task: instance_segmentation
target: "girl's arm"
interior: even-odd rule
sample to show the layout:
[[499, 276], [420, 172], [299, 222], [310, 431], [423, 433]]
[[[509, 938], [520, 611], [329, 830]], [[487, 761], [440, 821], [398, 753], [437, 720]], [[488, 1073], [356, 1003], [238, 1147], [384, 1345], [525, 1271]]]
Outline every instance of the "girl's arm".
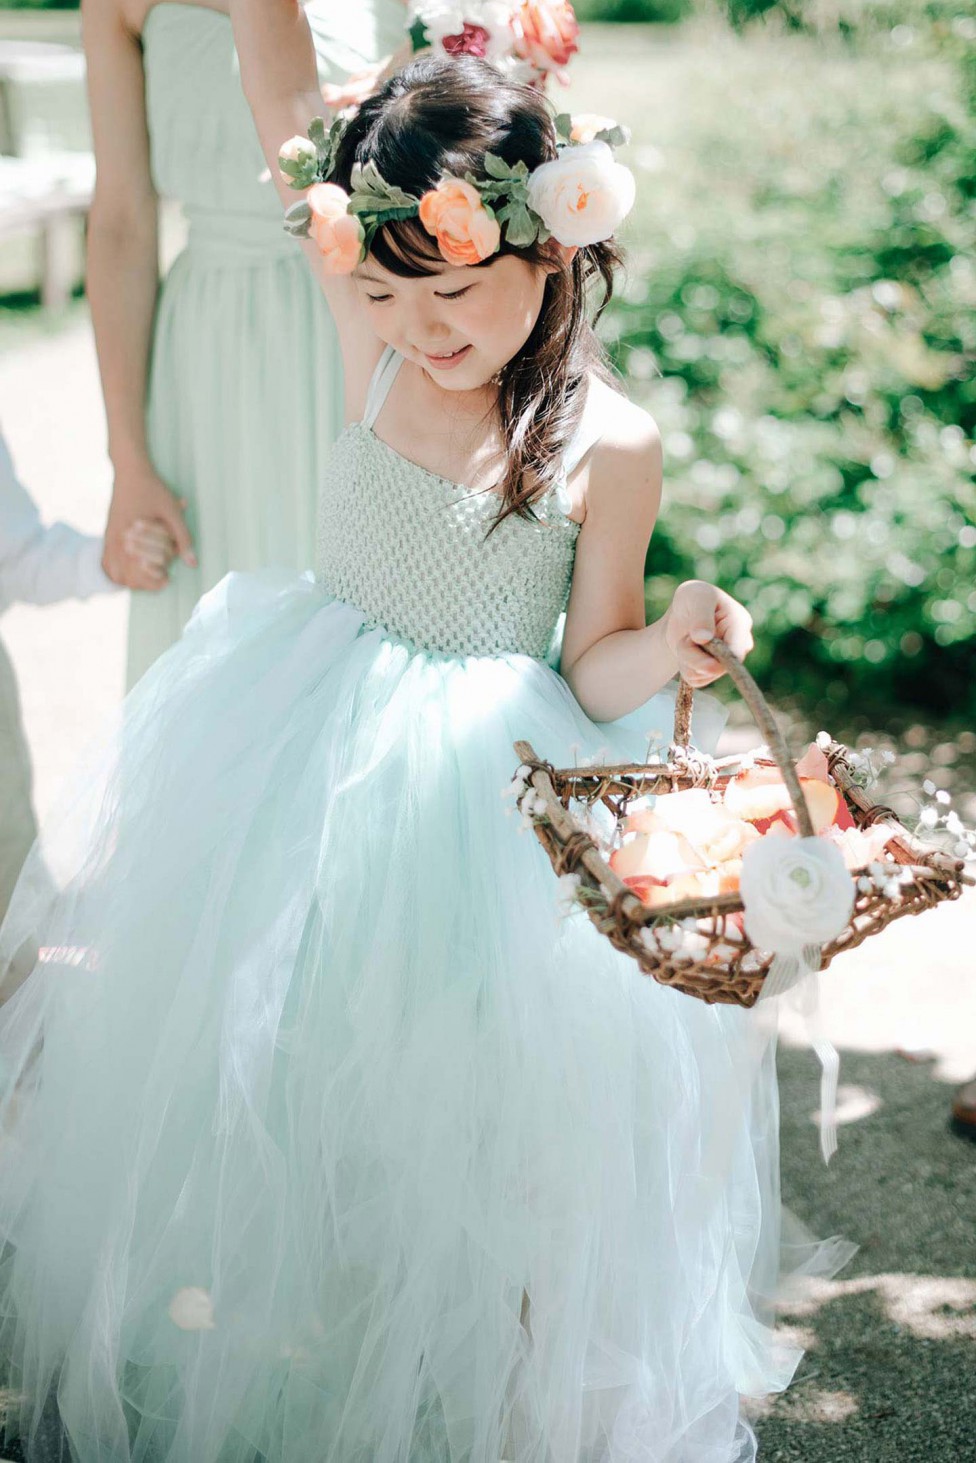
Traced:
[[[108, 428], [109, 451], [116, 477], [106, 533], [105, 563], [112, 578], [131, 583], [125, 544], [126, 533], [137, 520], [157, 520], [167, 529], [179, 552], [192, 563], [192, 545], [180, 504], [153, 469], [146, 442], [145, 404], [152, 323], [158, 286], [157, 199], [151, 182], [141, 47], [120, 16], [116, 0], [83, 0], [82, 17], [97, 171], [95, 193], [89, 219], [87, 251], [87, 292], [91, 307]], [[166, 575], [144, 574], [132, 587], [156, 589], [166, 583]]]
[[[310, 122], [325, 111], [317, 73], [316, 55], [306, 16], [299, 0], [230, 0], [230, 12], [240, 64], [242, 86], [251, 109], [261, 144], [285, 211], [300, 195], [288, 187], [278, 168], [278, 152], [285, 141], [296, 135], [305, 136]], [[383, 348], [365, 321], [355, 286], [348, 276], [328, 276], [322, 271], [320, 253], [310, 241], [297, 241], [321, 285], [336, 323], [343, 358], [347, 414], [349, 420], [361, 416], [371, 375]]]
[[586, 515], [579, 538], [563, 646], [562, 673], [583, 709], [595, 721], [611, 721], [638, 708], [679, 672], [694, 687], [704, 687], [724, 674], [721, 664], [699, 647], [718, 634], [741, 659], [752, 648], [751, 619], [743, 606], [715, 586], [695, 580], [680, 585], [665, 616], [649, 625], [645, 624], [644, 569], [647, 548], [661, 502], [662, 458], [659, 434], [650, 417], [635, 407], [613, 415], [621, 422], [610, 439], [603, 439], [591, 456], [586, 493]]
[[0, 608], [15, 602], [44, 605], [68, 598], [84, 599], [122, 584], [137, 589], [145, 577], [156, 577], [160, 586], [165, 582], [170, 546], [169, 534], [158, 524], [134, 523], [127, 540], [127, 553], [122, 577], [111, 579], [103, 562], [104, 546], [102, 538], [86, 535], [62, 522], [44, 527], [36, 503], [18, 478], [3, 436], [0, 432]]

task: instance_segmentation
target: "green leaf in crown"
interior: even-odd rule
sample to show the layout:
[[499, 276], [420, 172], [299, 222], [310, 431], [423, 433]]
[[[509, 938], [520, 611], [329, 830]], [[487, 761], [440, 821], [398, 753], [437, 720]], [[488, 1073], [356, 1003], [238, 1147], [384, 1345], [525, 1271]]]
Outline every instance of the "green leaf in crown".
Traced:
[[530, 171], [523, 159], [511, 166], [495, 154], [487, 153], [484, 159], [486, 178], [480, 178], [470, 173], [465, 175], [465, 180], [477, 189], [486, 207], [491, 203], [503, 205], [492, 210], [503, 228], [507, 242], [514, 248], [529, 247], [538, 240], [544, 242], [549, 236], [537, 214], [529, 207], [527, 186]]
[[379, 215], [394, 211], [396, 217], [408, 217], [419, 209], [419, 199], [383, 179], [374, 162], [370, 160], [363, 165], [355, 165], [351, 174], [350, 211], [360, 215]]
[[318, 153], [319, 177], [320, 181], [327, 181], [334, 171], [339, 147], [348, 125], [348, 119], [337, 116], [326, 133], [323, 120], [319, 118], [314, 120], [309, 129], [310, 140], [314, 141]]
[[567, 113], [559, 113], [554, 119], [554, 123], [557, 139], [564, 144], [570, 144], [572, 140], [572, 135], [573, 120], [571, 114]]
[[538, 217], [522, 202], [514, 199], [497, 213], [498, 222], [504, 225], [505, 238], [512, 247], [523, 248], [530, 247], [538, 239], [543, 243], [548, 236]]
[[308, 237], [312, 212], [307, 200], [303, 199], [290, 206], [284, 215], [284, 227], [287, 233], [296, 238]]
[[595, 140], [603, 141], [613, 148], [624, 146], [630, 142], [631, 136], [630, 130], [616, 123], [611, 129], [603, 129], [596, 134]]

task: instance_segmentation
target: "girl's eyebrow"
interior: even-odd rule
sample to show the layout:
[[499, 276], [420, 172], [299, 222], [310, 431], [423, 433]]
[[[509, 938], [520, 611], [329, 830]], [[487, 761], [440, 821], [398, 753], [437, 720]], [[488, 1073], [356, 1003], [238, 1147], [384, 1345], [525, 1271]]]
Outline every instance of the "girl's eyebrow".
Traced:
[[385, 283], [382, 279], [361, 269], [357, 268], [353, 273], [353, 277], [359, 280], [376, 284], [381, 286]]

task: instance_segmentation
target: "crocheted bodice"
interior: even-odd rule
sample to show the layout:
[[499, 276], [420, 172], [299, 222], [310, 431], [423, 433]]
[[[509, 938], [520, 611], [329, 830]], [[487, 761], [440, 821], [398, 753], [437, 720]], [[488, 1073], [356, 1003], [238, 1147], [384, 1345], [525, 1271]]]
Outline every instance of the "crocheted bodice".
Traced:
[[536, 521], [509, 516], [486, 538], [499, 503], [494, 492], [474, 493], [409, 461], [374, 434], [373, 425], [403, 359], [388, 349], [375, 373], [364, 419], [347, 427], [337, 441], [320, 497], [317, 577], [332, 595], [359, 608], [370, 623], [419, 648], [448, 654], [489, 656], [516, 653], [545, 658], [569, 593], [580, 525], [565, 516], [564, 479], [599, 437], [594, 411], [588, 406], [579, 429], [565, 456], [563, 481], [535, 504]]

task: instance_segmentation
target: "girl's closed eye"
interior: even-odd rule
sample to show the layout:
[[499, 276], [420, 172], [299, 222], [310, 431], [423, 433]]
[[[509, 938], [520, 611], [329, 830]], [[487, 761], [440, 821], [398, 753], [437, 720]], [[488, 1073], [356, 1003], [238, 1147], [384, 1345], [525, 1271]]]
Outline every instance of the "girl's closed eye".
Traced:
[[375, 303], [381, 303], [386, 302], [392, 299], [392, 295], [388, 293], [379, 295], [375, 295], [367, 293], [365, 298], [369, 301]]
[[450, 292], [436, 292], [438, 297], [447, 300], [455, 300], [461, 298], [469, 293], [474, 286], [471, 284]]

